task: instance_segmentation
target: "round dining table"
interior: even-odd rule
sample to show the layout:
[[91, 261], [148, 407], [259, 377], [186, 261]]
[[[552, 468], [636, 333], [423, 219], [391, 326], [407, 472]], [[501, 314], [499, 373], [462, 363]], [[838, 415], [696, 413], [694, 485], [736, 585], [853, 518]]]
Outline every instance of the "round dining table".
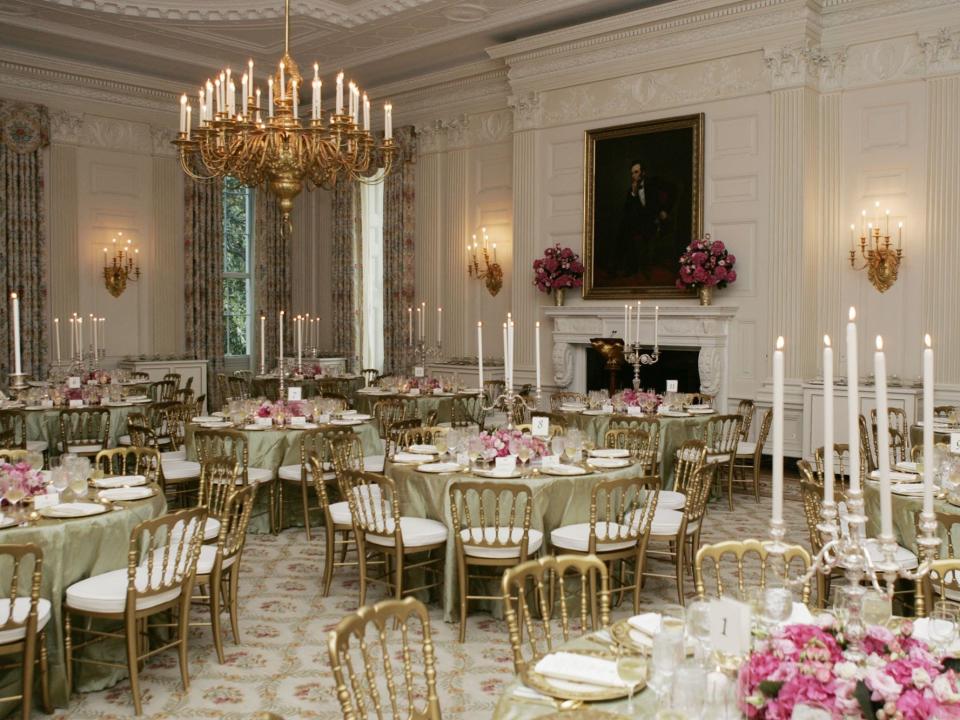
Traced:
[[[258, 376], [253, 377], [251, 384], [251, 396], [256, 397], [266, 397], [274, 401], [278, 400], [279, 388], [279, 379], [275, 376]], [[343, 390], [343, 394], [352, 399], [357, 391], [364, 386], [365, 381], [362, 375], [345, 375], [341, 376], [321, 376], [321, 382], [338, 381]], [[320, 394], [318, 381], [313, 378], [291, 379], [285, 382], [286, 387], [301, 387], [303, 399], [312, 398]]]
[[[685, 441], [699, 437], [710, 418], [716, 416], [712, 414], [699, 414], [680, 417], [657, 415], [660, 422], [659, 473], [663, 489], [673, 489], [673, 474], [676, 452]], [[559, 412], [567, 419], [569, 426], [578, 428], [598, 447], [604, 447], [606, 433], [615, 422], [619, 425], [626, 425], [640, 420], [643, 416], [606, 413], [588, 410], [576, 412]]]
[[[26, 433], [28, 440], [41, 440], [46, 442], [49, 450], [55, 453], [60, 439], [59, 417], [61, 410], [57, 408], [25, 408]], [[110, 411], [110, 427], [108, 437], [108, 447], [117, 447], [121, 436], [127, 434], [127, 418], [134, 413], [145, 413], [151, 403], [149, 401], [138, 403], [108, 404], [104, 406]]]
[[475, 397], [479, 391], [455, 393], [451, 392], [422, 394], [396, 393], [373, 388], [366, 388], [357, 392], [354, 401], [354, 406], [358, 412], [372, 414], [374, 407], [378, 401], [389, 399], [399, 399], [415, 403], [418, 416], [425, 419], [431, 412], [437, 411], [436, 423], [448, 423], [452, 421], [453, 403], [456, 398]]
[[[51, 616], [46, 626], [50, 691], [53, 705], [65, 708], [69, 702], [64, 644], [62, 606], [67, 588], [77, 582], [98, 574], [127, 567], [128, 551], [132, 530], [141, 523], [164, 514], [167, 507], [163, 493], [158, 490], [152, 497], [137, 501], [112, 503], [112, 510], [95, 516], [64, 519], [41, 519], [27, 524], [0, 529], [0, 544], [37, 544], [43, 551], [43, 569], [40, 596], [51, 601]], [[97, 691], [114, 685], [128, 676], [124, 669], [82, 663], [76, 666], [74, 686], [82, 692]], [[127, 662], [123, 641], [108, 640], [90, 649], [100, 659], [122, 663]], [[0, 695], [5, 697], [18, 693], [21, 686], [19, 670], [10, 670], [0, 675]], [[9, 713], [15, 703], [0, 704], [0, 718]], [[9, 583], [9, 577], [2, 577], [4, 584]]]
[[[449, 487], [457, 480], [498, 482], [498, 480], [482, 477], [466, 470], [439, 474], [420, 471], [417, 466], [387, 462], [385, 473], [395, 481], [400, 497], [400, 511], [402, 515], [425, 518], [443, 522], [448, 530], [444, 568], [443, 609], [445, 621], [453, 621], [458, 604], [456, 552], [449, 497]], [[541, 554], [551, 554], [550, 532], [560, 526], [589, 522], [592, 489], [595, 485], [603, 480], [635, 477], [640, 473], [639, 465], [633, 464], [623, 468], [574, 476], [552, 476], [539, 473], [522, 478], [506, 480], [505, 482], [523, 484], [530, 488], [532, 499], [531, 528], [544, 532], [544, 540]], [[501, 603], [495, 603], [489, 608], [499, 618], [502, 614]], [[500, 594], [498, 584], [491, 594]], [[429, 456], [425, 456], [425, 462], [429, 462]]]
[[[922, 510], [923, 495], [915, 494], [908, 495], [891, 492], [891, 499], [893, 527], [898, 544], [918, 554], [916, 517]], [[864, 507], [867, 518], [867, 533], [869, 537], [880, 537], [880, 516], [881, 518], [879, 482], [868, 479], [863, 484]], [[958, 523], [952, 532], [953, 547], [960, 548], [960, 508], [944, 499], [934, 498], [934, 511], [957, 519]], [[937, 527], [941, 539], [946, 543], [946, 532], [942, 524]], [[896, 491], [896, 483], [892, 488]], [[921, 482], [919, 476], [917, 482]]]

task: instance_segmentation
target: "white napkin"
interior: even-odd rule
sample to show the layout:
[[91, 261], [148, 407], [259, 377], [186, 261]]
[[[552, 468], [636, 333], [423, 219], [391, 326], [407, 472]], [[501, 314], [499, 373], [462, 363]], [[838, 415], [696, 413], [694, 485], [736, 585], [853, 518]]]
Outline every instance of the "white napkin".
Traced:
[[424, 460], [423, 455], [419, 454], [404, 452], [397, 452], [391, 460], [396, 463], [415, 464], [420, 464]]
[[586, 474], [586, 470], [577, 466], [558, 464], [546, 468], [542, 468], [542, 472], [549, 475], [556, 475], [573, 476]]
[[814, 624], [814, 618], [807, 606], [802, 603], [797, 602], [793, 602], [792, 611], [790, 616], [787, 621], [787, 624]]
[[629, 461], [625, 459], [615, 458], [607, 458], [599, 457], [597, 458], [593, 458], [587, 461], [588, 465], [594, 468], [605, 469], [610, 469], [626, 467], [630, 465]]
[[140, 486], [146, 484], [146, 478], [142, 475], [127, 475], [125, 476], [119, 476], [107, 477], [94, 480], [94, 485], [99, 488], [111, 488]]
[[628, 686], [619, 678], [616, 662], [596, 657], [560, 651], [547, 655], [537, 662], [535, 670], [545, 677], [604, 687], [610, 687], [619, 688]]
[[590, 456], [597, 458], [628, 458], [630, 454], [630, 450], [623, 448], [598, 448], [600, 449], [595, 449], [590, 452]]
[[121, 501], [126, 500], [135, 500], [145, 498], [151, 496], [153, 492], [150, 488], [144, 487], [120, 487], [100, 491], [97, 496], [103, 500]]
[[414, 444], [409, 447], [409, 451], [413, 453], [422, 454], [437, 454], [437, 449], [435, 445], [429, 444]]
[[908, 495], [920, 495], [923, 493], [924, 485], [922, 482], [919, 483], [916, 482], [912, 483], [900, 483], [896, 484], [891, 487], [891, 492], [895, 494]]
[[918, 471], [918, 463], [911, 461], [902, 461], [897, 463], [894, 467], [896, 469], [904, 472], [916, 474]]
[[[917, 476], [916, 473], [895, 471], [891, 470], [889, 473], [890, 480], [893, 482], [908, 482], [915, 481]], [[878, 481], [880, 480], [880, 475], [879, 470], [874, 470], [869, 473], [869, 478]]]
[[63, 517], [80, 517], [90, 514], [90, 503], [63, 503], [51, 509], [53, 514]]
[[649, 636], [653, 636], [660, 632], [661, 624], [661, 614], [654, 612], [650, 612], [628, 618], [628, 623], [631, 627]]
[[455, 472], [461, 469], [460, 465], [454, 462], [436, 462], [417, 466], [417, 470], [423, 472], [442, 473]]

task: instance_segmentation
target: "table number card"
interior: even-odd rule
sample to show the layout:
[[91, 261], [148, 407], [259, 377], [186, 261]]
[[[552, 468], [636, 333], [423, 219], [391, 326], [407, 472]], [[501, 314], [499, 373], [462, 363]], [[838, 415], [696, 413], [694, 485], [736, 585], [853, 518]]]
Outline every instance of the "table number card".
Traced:
[[471, 463], [469, 454], [465, 452], [458, 452], [456, 456], [456, 460], [457, 464], [463, 467], [468, 468], [470, 467]]
[[292, 416], [290, 419], [290, 424], [294, 427], [303, 427], [306, 423], [306, 418], [303, 416]]
[[950, 452], [953, 454], [960, 454], [960, 432], [952, 432], [950, 435]]
[[315, 417], [316, 422], [320, 424], [326, 424], [330, 422], [331, 418], [330, 413], [324, 413]]
[[288, 388], [288, 401], [302, 401], [302, 387], [295, 386]]
[[495, 468], [498, 473], [510, 474], [514, 472], [516, 468], [516, 457], [512, 455], [500, 457], [495, 458]]
[[640, 416], [644, 415], [643, 408], [636, 406], [629, 406], [627, 409], [627, 414], [631, 416]]
[[413, 388], [409, 390], [409, 395], [414, 395], [412, 396], [420, 395], [420, 389], [418, 388]]
[[263, 427], [268, 427], [272, 426], [273, 422], [272, 417], [259, 417], [259, 416], [255, 418], [255, 425]]
[[749, 605], [729, 598], [721, 598], [712, 601], [710, 607], [710, 640], [712, 648], [722, 654], [733, 656], [744, 656], [750, 651], [751, 633], [751, 610]]
[[603, 413], [612, 414], [613, 412], [613, 405], [609, 403], [608, 403], [601, 405], [601, 410]]
[[550, 430], [550, 422], [548, 417], [542, 416], [536, 416], [531, 419], [531, 432], [534, 437], [548, 437]]
[[79, 408], [83, 407], [83, 399], [69, 399], [69, 408]]
[[414, 377], [425, 377], [425, 368], [422, 366], [414, 366]]
[[68, 376], [67, 387], [70, 389], [79, 389], [81, 386], [81, 378], [78, 376]]
[[674, 379], [675, 380], [666, 380], [666, 392], [678, 392], [678, 381]]

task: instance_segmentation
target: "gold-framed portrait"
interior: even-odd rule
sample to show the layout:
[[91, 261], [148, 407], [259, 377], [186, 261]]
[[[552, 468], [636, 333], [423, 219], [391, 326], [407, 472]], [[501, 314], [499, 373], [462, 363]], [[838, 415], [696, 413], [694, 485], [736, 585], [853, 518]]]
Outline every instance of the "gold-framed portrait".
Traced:
[[691, 241], [702, 236], [703, 220], [703, 137], [704, 117], [703, 113], [585, 131], [585, 150], [583, 258], [585, 266], [583, 296], [588, 299], [619, 299], [653, 297], [690, 297], [693, 291], [676, 287], [680, 256]]

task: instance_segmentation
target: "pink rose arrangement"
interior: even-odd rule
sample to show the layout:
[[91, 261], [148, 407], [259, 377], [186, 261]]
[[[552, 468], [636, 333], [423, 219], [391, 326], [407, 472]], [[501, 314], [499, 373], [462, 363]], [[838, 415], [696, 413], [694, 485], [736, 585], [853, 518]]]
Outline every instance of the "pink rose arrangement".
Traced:
[[518, 430], [499, 429], [492, 432], [485, 431], [480, 433], [479, 438], [483, 446], [483, 458], [490, 460], [499, 457], [505, 457], [511, 454], [510, 446], [513, 444], [530, 448], [533, 457], [541, 457], [549, 453], [546, 443], [541, 439], [535, 437], [528, 433], [523, 433]]
[[736, 257], [728, 251], [722, 241], [713, 241], [708, 233], [704, 238], [692, 241], [681, 256], [679, 261], [680, 265], [676, 286], [682, 289], [686, 288], [713, 287], [723, 288], [736, 281], [737, 274], [734, 268]]
[[325, 372], [324, 367], [319, 364], [315, 364], [311, 367], [305, 371], [306, 376], [309, 377], [318, 378], [323, 376]]
[[879, 626], [870, 626], [862, 646], [868, 658], [861, 665], [850, 662], [844, 656], [845, 641], [834, 625], [787, 625], [759, 644], [739, 671], [738, 686], [741, 709], [750, 720], [789, 720], [796, 706], [805, 705], [824, 709], [834, 718], [865, 718], [869, 720], [952, 720], [960, 719], [960, 685], [951, 660], [940, 661], [923, 641], [912, 638], [913, 623], [903, 622], [896, 633]]
[[652, 410], [657, 408], [662, 403], [662, 397], [656, 393], [650, 392], [637, 391], [632, 389], [625, 389], [613, 397], [612, 399], [615, 404], [618, 400], [628, 407], [644, 407]]
[[83, 376], [83, 382], [86, 383], [94, 381], [102, 385], [109, 384], [111, 381], [111, 377], [109, 373], [103, 370], [95, 370], [85, 373]]
[[292, 416], [305, 416], [305, 404], [301, 401], [263, 401], [256, 412], [256, 416], [262, 418], [276, 418], [282, 415], [289, 417]]
[[20, 462], [15, 464], [5, 463], [0, 463], [0, 492], [4, 497], [12, 489], [18, 489], [27, 497], [45, 493], [46, 483], [41, 472], [33, 469], [27, 462]]
[[570, 248], [563, 248], [557, 243], [555, 246], [546, 248], [543, 257], [533, 261], [534, 278], [533, 283], [540, 291], [548, 294], [555, 288], [561, 289], [582, 287], [584, 268], [579, 256]]
[[428, 377], [424, 377], [420, 378], [411, 378], [407, 384], [409, 389], [418, 389], [422, 392], [431, 392], [436, 389], [442, 389], [442, 383], [438, 378]]

